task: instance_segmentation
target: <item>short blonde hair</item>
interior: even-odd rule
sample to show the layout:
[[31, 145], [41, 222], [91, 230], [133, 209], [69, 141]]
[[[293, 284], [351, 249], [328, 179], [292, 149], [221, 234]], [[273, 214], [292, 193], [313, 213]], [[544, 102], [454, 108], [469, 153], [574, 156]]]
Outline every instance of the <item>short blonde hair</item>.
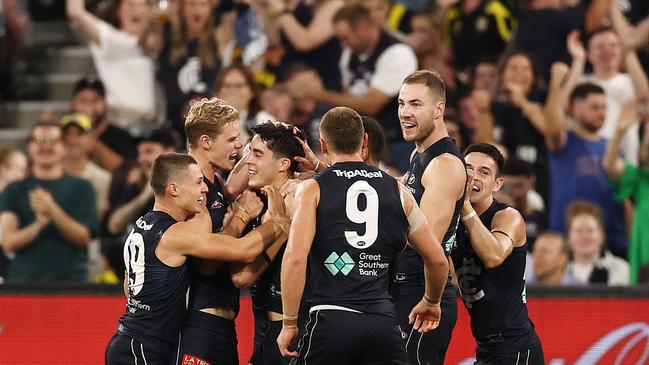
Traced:
[[191, 107], [185, 121], [185, 131], [191, 147], [196, 147], [199, 138], [203, 135], [214, 137], [221, 133], [223, 127], [227, 124], [239, 121], [239, 114], [237, 110], [220, 99], [214, 97], [209, 99], [204, 98], [194, 103]]

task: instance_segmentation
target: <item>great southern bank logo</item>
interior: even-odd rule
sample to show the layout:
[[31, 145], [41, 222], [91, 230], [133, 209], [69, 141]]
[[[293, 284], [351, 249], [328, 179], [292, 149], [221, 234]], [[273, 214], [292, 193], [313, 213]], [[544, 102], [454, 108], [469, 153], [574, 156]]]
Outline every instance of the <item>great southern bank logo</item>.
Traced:
[[355, 263], [348, 253], [346, 252], [339, 256], [336, 252], [332, 252], [324, 262], [325, 267], [329, 270], [331, 274], [335, 276], [340, 272], [344, 275], [347, 276], [351, 271], [355, 265]]

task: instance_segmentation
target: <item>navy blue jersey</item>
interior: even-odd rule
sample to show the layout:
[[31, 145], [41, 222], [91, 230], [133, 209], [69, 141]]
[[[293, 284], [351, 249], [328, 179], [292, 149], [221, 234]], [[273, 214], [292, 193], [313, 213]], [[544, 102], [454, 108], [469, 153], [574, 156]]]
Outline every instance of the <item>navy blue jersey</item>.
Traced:
[[[458, 246], [452, 255], [453, 260], [458, 279], [458, 284], [462, 298], [471, 318], [471, 329], [481, 351], [507, 353], [526, 350], [540, 343], [528, 315], [526, 304], [525, 278], [526, 252], [525, 246], [515, 247], [509, 257], [498, 267], [491, 269], [486, 269], [479, 257], [472, 248], [464, 225], [460, 225], [458, 236]], [[505, 204], [495, 201], [484, 213], [480, 215], [480, 221], [490, 230], [493, 217], [498, 212], [509, 207]]]
[[[405, 184], [415, 198], [419, 205], [425, 190], [422, 184], [421, 180], [426, 169], [431, 161], [435, 158], [443, 154], [447, 153], [457, 157], [465, 165], [464, 158], [452, 139], [449, 137], [444, 137], [432, 145], [422, 153], [417, 152], [413, 157], [409, 169], [404, 176]], [[424, 269], [423, 260], [415, 250], [408, 246], [404, 251], [399, 254], [398, 261], [398, 266], [396, 276], [396, 282], [402, 285], [399, 292], [405, 294], [410, 290], [412, 295], [420, 296], [423, 295], [424, 285]], [[447, 257], [451, 252], [455, 245], [456, 237], [456, 233], [460, 217], [461, 208], [464, 200], [464, 195], [456, 201], [452, 219], [441, 243]], [[440, 175], [433, 178], [443, 178]]]
[[177, 341], [179, 332], [186, 318], [187, 310], [187, 293], [189, 286], [188, 266], [186, 262], [178, 267], [170, 267], [159, 260], [155, 253], [158, 244], [165, 231], [176, 222], [171, 216], [164, 212], [158, 211], [150, 211], [136, 221], [135, 226], [126, 240], [124, 247], [124, 257], [128, 278], [128, 299], [126, 312], [119, 320], [120, 328], [126, 328], [131, 336], [139, 340], [157, 343], [161, 341], [172, 347]]
[[318, 305], [336, 305], [363, 312], [385, 315], [394, 317], [394, 306], [388, 288], [391, 267], [396, 256], [405, 246], [408, 224], [402, 205], [397, 181], [384, 172], [363, 162], [342, 162], [335, 165], [315, 177], [320, 189], [320, 198], [316, 215], [316, 231], [309, 257], [310, 274], [309, 279], [309, 302], [312, 307]]
[[[191, 286], [190, 305], [190, 310], [199, 310], [205, 308], [214, 308], [223, 307], [231, 309], [237, 313], [239, 309], [239, 289], [233, 285], [228, 265], [223, 263], [213, 275], [204, 275], [194, 269]], [[212, 231], [217, 232], [221, 231], [223, 227], [223, 221], [229, 205], [224, 195], [223, 188], [217, 176], [213, 184], [204, 176], [204, 180], [208, 188], [206, 196], [208, 209], [212, 222]]]

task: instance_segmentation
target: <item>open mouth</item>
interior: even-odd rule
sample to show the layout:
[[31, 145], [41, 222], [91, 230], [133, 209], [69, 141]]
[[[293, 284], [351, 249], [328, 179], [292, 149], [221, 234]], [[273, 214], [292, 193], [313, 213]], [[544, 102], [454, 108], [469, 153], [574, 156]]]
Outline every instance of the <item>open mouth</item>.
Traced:
[[228, 161], [229, 161], [233, 163], [236, 163], [238, 155], [237, 152], [235, 152], [230, 155], [229, 154]]
[[472, 187], [472, 191], [475, 192], [480, 192], [481, 189], [480, 188], [477, 184], [473, 184]]
[[204, 198], [202, 195], [198, 197], [197, 201], [199, 205], [203, 205], [202, 204], [204, 200]]
[[406, 122], [402, 122], [401, 124], [403, 129], [407, 129], [405, 130], [411, 129], [416, 127], [416, 124], [414, 123]]
[[252, 169], [248, 169], [249, 178], [250, 177], [252, 177], [256, 175], [257, 174], [256, 170]]

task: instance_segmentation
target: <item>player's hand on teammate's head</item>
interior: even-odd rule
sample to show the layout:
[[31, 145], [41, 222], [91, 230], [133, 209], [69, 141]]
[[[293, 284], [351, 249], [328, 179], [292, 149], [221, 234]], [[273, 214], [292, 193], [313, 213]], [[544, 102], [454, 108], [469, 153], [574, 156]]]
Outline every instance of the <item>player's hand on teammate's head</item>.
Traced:
[[309, 146], [304, 138], [300, 138], [304, 136], [297, 135], [296, 128], [294, 128], [294, 133], [295, 137], [301, 145], [304, 153], [304, 157], [300, 156], [295, 156], [294, 159], [298, 164], [298, 170], [303, 172], [308, 171], [316, 171], [317, 173], [318, 164], [321, 163], [315, 154]]
[[414, 329], [421, 333], [428, 332], [437, 328], [439, 325], [441, 318], [441, 310], [439, 305], [435, 306], [432, 306], [428, 304], [422, 299], [412, 310], [408, 318], [409, 324], [413, 326]]
[[294, 348], [298, 332], [298, 328], [291, 328], [283, 327], [276, 341], [280, 350], [281, 355], [284, 357], [298, 357], [298, 351], [291, 351], [290, 348]]
[[256, 218], [260, 214], [263, 209], [263, 203], [256, 193], [252, 191], [247, 189], [237, 198], [238, 208], [243, 209], [250, 217], [252, 219]]

